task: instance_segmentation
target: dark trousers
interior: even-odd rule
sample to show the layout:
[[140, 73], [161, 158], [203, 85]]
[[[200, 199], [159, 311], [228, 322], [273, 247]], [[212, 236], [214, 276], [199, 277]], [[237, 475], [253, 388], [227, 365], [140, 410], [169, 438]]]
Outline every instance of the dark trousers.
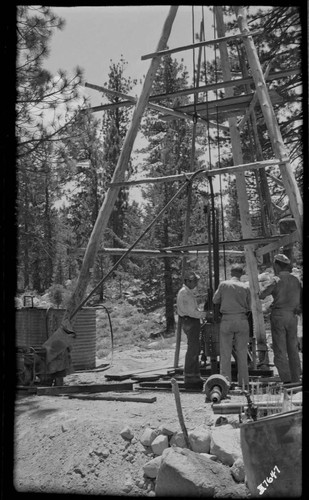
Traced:
[[278, 372], [282, 382], [300, 382], [301, 366], [298, 349], [297, 326], [297, 317], [292, 310], [274, 309], [271, 314], [271, 328], [274, 357], [274, 363], [278, 370]]
[[184, 376], [185, 380], [190, 381], [193, 379], [199, 379], [200, 377], [199, 357], [200, 351], [200, 321], [198, 318], [182, 317], [182, 327], [187, 337], [187, 350], [185, 358], [184, 372]]

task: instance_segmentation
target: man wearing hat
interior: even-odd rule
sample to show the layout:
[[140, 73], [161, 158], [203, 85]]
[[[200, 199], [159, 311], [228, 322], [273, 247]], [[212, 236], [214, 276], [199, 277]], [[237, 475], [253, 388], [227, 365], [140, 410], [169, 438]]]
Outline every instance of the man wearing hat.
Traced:
[[244, 272], [243, 266], [239, 264], [233, 264], [231, 268], [231, 278], [221, 282], [213, 297], [213, 304], [220, 304], [220, 312], [222, 315], [220, 326], [220, 373], [224, 376], [231, 382], [231, 357], [234, 342], [237, 359], [238, 379], [239, 386], [248, 389], [249, 385], [248, 356], [249, 328], [248, 314], [251, 310], [251, 296], [250, 289], [247, 283], [239, 281]]
[[290, 259], [285, 254], [277, 254], [274, 258], [273, 266], [275, 275], [270, 284], [264, 289], [259, 292], [260, 299], [264, 299], [267, 295], [272, 295], [273, 299], [270, 318], [272, 339], [274, 356], [274, 363], [278, 371], [280, 377], [283, 383], [296, 382], [300, 382], [301, 371], [301, 367], [298, 348], [297, 327], [297, 316], [301, 311], [302, 289], [299, 279], [291, 273]]
[[200, 348], [200, 319], [206, 318], [206, 312], [199, 310], [197, 300], [192, 290], [197, 286], [200, 276], [193, 271], [190, 271], [185, 273], [183, 286], [179, 291], [177, 295], [177, 309], [178, 315], [182, 320], [182, 327], [187, 337], [187, 343], [188, 343], [184, 367], [184, 382], [187, 387], [202, 387], [204, 381], [200, 376], [199, 358]]

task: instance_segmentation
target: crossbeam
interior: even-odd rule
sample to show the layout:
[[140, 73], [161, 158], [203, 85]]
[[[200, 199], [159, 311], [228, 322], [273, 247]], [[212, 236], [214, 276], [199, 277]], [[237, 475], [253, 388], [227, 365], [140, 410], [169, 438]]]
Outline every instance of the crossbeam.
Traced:
[[[199, 113], [204, 112], [208, 112], [212, 110], [222, 109], [223, 110], [232, 110], [241, 108], [245, 108], [250, 105], [250, 103], [254, 97], [254, 93], [250, 93], [252, 94], [247, 94], [219, 99], [196, 103], [197, 104], [190, 104], [183, 106], [179, 106], [173, 109], [187, 113], [198, 111]], [[275, 91], [269, 91], [269, 94], [273, 103], [282, 102], [282, 97], [278, 95]], [[254, 100], [254, 105], [257, 104]]]
[[[200, 173], [208, 177], [212, 177], [216, 175], [231, 174], [235, 174], [240, 172], [244, 172], [248, 170], [252, 170], [269, 167], [275, 166], [284, 163], [279, 160], [275, 159], [276, 160], [269, 160], [228, 167], [224, 167], [217, 169], [205, 170]], [[152, 183], [150, 184], [179, 181], [190, 179], [194, 175], [194, 171], [189, 173], [176, 174], [171, 176], [153, 177], [142, 179], [128, 181], [116, 182], [107, 184], [107, 187], [123, 187], [143, 184]]]
[[295, 231], [292, 233], [284, 236], [280, 235], [280, 239], [278, 241], [269, 243], [269, 244], [264, 246], [260, 248], [255, 251], [256, 257], [260, 257], [272, 251], [276, 250], [280, 247], [283, 247], [296, 242], [299, 241], [298, 231]]
[[184, 51], [191, 49], [194, 49], [209, 45], [214, 45], [218, 44], [222, 42], [228, 41], [248, 36], [253, 36], [258, 35], [263, 33], [262, 29], [256, 31], [250, 32], [246, 34], [240, 33], [223, 37], [205, 41], [195, 43], [174, 48], [170, 49], [167, 49], [142, 56], [141, 59], [142, 60], [150, 59], [154, 57], [162, 57], [168, 54]]
[[[161, 100], [180, 96], [189, 95], [199, 93], [205, 93], [209, 91], [218, 89], [222, 88], [244, 86], [242, 85], [254, 84], [254, 81], [252, 77], [247, 77], [245, 78], [240, 78], [214, 83], [209, 84], [195, 88], [184, 89], [170, 93], [153, 95], [149, 97], [149, 101]], [[282, 78], [293, 74], [297, 74], [301, 73], [301, 70], [297, 68], [293, 68], [289, 70], [278, 71], [271, 73], [267, 76], [266, 80], [269, 81]]]
[[[178, 258], [184, 255], [191, 255], [196, 256], [196, 251], [179, 250], [177, 251], [153, 250], [145, 249], [133, 249], [130, 253], [130, 255], [138, 257], [161, 258], [168, 258], [166, 257], [174, 258]], [[118, 255], [122, 255], [127, 252], [127, 249], [121, 248], [103, 248], [98, 251], [99, 254]], [[236, 257], [239, 256], [243, 256], [244, 252], [241, 250], [230, 250], [221, 250], [218, 252], [222, 255], [224, 254]], [[199, 252], [199, 255], [208, 255], [208, 251], [204, 250]], [[77, 251], [78, 254], [83, 254], [86, 249], [82, 248]]]
[[[242, 246], [255, 244], [259, 244], [267, 242], [272, 242], [280, 240], [284, 235], [276, 235], [274, 236], [266, 237], [248, 238], [237, 240], [232, 240], [222, 241], [218, 242], [219, 246]], [[189, 250], [196, 250], [194, 251], [206, 250], [208, 247], [208, 243], [200, 243], [198, 244], [194, 244], [181, 246], [169, 247], [163, 248], [163, 250], [169, 251], [184, 250], [182, 251]]]
[[[182, 119], [189, 120], [191, 123], [193, 118], [192, 115], [187, 115], [186, 113], [171, 109], [157, 104], [151, 103], [148, 101], [145, 106], [153, 109], [162, 113]], [[137, 103], [137, 98], [129, 95], [100, 86], [96, 85], [86, 82], [84, 86], [95, 90], [105, 93], [112, 96], [121, 97], [135, 104]], [[208, 121], [209, 126], [216, 128], [220, 128], [221, 130], [228, 131], [228, 127], [212, 122], [201, 117], [197, 115], [197, 121], [205, 125]], [[89, 111], [94, 112], [100, 111], [107, 108], [103, 107], [106, 105], [101, 105], [93, 108], [89, 108]], [[121, 106], [123, 101], [115, 104]], [[110, 104], [105, 106], [111, 106]]]

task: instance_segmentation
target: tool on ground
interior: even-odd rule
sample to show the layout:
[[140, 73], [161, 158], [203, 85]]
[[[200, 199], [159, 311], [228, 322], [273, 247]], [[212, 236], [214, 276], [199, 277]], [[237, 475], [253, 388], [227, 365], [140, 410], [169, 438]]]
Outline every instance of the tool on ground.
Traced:
[[206, 400], [212, 401], [214, 403], [218, 403], [227, 396], [230, 386], [229, 381], [222, 375], [218, 374], [214, 374], [209, 377], [206, 381], [204, 385], [204, 391], [206, 395]]
[[247, 403], [248, 405], [246, 409], [246, 415], [248, 419], [255, 421], [257, 420], [257, 416], [258, 408], [257, 406], [253, 404], [250, 393], [247, 391], [242, 391], [242, 392], [245, 396], [247, 399]]
[[181, 405], [179, 390], [177, 380], [173, 378], [171, 379], [172, 389], [173, 393], [174, 393], [177, 412], [180, 425], [181, 429], [183, 433], [185, 442], [188, 449], [192, 450], [192, 449], [188, 434], [184, 421]]

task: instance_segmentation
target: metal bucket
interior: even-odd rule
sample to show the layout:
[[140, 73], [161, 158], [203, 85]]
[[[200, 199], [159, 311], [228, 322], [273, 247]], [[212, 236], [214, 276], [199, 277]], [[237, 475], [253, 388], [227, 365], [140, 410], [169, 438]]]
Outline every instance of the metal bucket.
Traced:
[[[16, 346], [41, 347], [44, 342], [55, 332], [60, 325], [65, 311], [64, 309], [55, 309], [25, 308], [16, 311]], [[74, 329], [77, 335], [71, 354], [74, 369], [79, 370], [96, 368], [96, 310], [92, 308], [81, 308], [74, 319]]]
[[294, 410], [289, 412], [281, 413], [262, 418], [256, 421], [242, 424], [240, 428], [241, 445], [248, 487], [253, 497], [300, 497], [302, 493], [302, 410]]

